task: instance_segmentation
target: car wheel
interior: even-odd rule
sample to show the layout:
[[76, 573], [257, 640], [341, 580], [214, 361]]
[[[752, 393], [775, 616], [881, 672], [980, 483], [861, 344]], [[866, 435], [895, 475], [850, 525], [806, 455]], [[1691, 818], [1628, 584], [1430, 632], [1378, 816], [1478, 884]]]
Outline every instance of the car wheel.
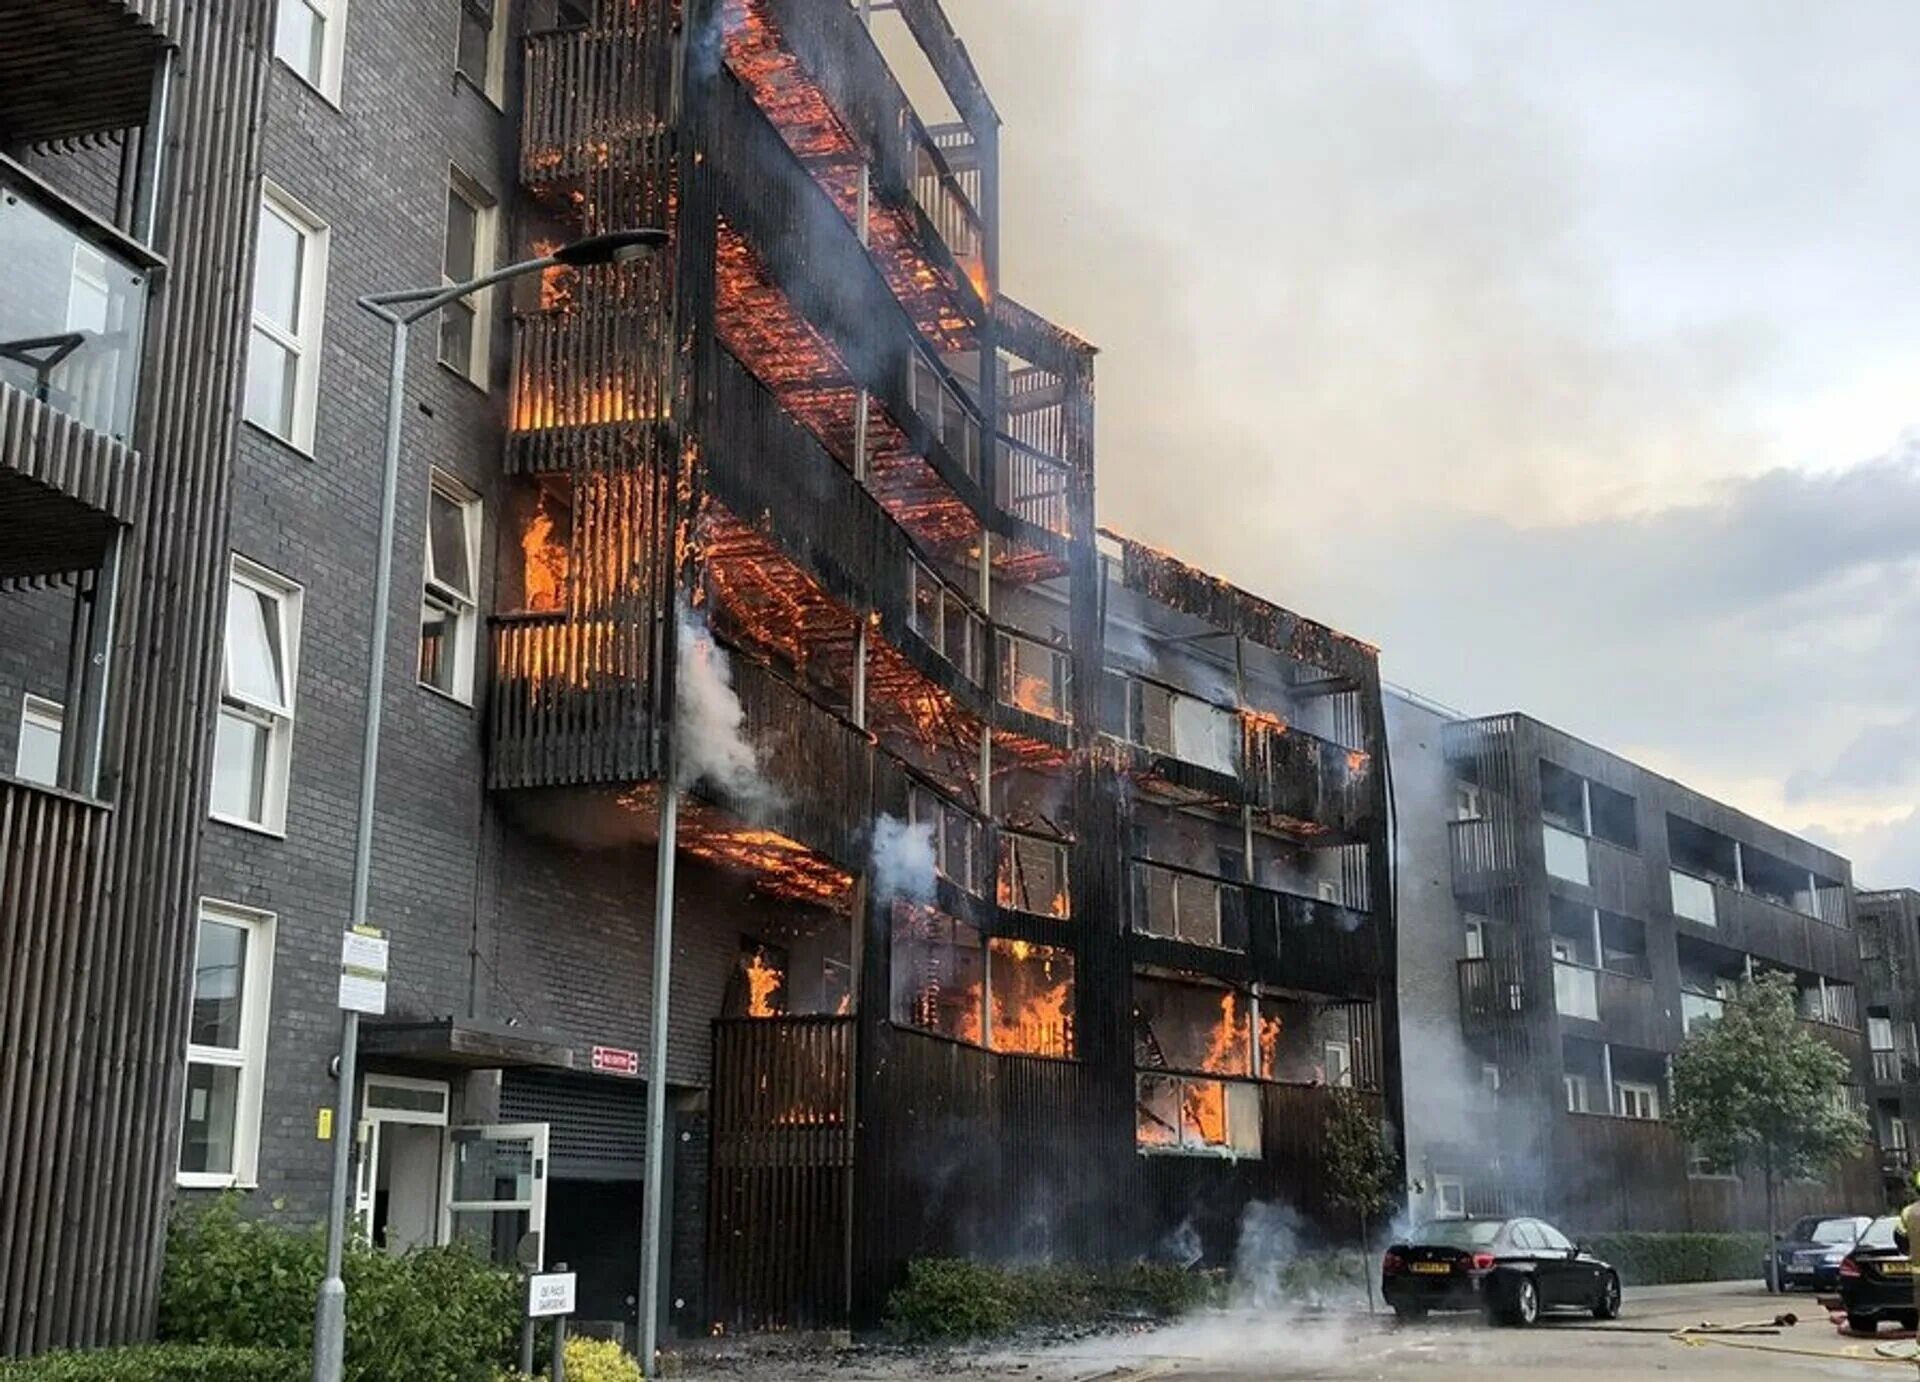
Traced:
[[1878, 1317], [1848, 1313], [1847, 1318], [1847, 1325], [1850, 1332], [1860, 1334], [1873, 1334], [1878, 1332]]
[[1536, 1282], [1529, 1276], [1521, 1276], [1516, 1278], [1511, 1288], [1504, 1316], [1506, 1324], [1522, 1327], [1532, 1326], [1537, 1320], [1539, 1315], [1539, 1298]]
[[1426, 1320], [1429, 1311], [1423, 1306], [1415, 1305], [1395, 1305], [1393, 1309], [1396, 1316], [1400, 1321], [1414, 1323]]
[[1600, 1293], [1592, 1309], [1593, 1317], [1602, 1320], [1610, 1320], [1619, 1317], [1621, 1306], [1621, 1289], [1618, 1275], [1609, 1271], [1604, 1278]]

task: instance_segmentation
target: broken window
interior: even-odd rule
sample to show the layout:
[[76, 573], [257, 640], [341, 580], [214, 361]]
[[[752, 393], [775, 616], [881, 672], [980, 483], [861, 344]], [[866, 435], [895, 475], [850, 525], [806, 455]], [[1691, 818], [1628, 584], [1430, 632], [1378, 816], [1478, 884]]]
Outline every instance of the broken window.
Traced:
[[1244, 1077], [1252, 1074], [1251, 998], [1224, 987], [1138, 975], [1134, 979], [1135, 1065], [1145, 1069], [1186, 1071]]
[[1232, 711], [1157, 683], [1137, 679], [1132, 682], [1129, 737], [1153, 751], [1227, 775], [1237, 775], [1241, 732], [1240, 718]]
[[1033, 944], [1022, 940], [994, 938], [989, 947], [990, 1038], [993, 1050], [1068, 1059], [1074, 1057], [1075, 956], [1068, 948]]
[[1245, 949], [1244, 890], [1208, 876], [1141, 861], [1135, 864], [1134, 928], [1144, 933], [1211, 947]]
[[1067, 848], [1061, 841], [1003, 831], [1000, 837], [997, 895], [1000, 906], [1037, 915], [1064, 918], [1071, 916]]
[[892, 927], [893, 1021], [898, 1025], [920, 1029], [972, 1044], [983, 1043], [983, 952], [979, 930], [931, 907], [896, 902]]
[[910, 626], [924, 641], [976, 685], [983, 682], [987, 625], [961, 594], [917, 560], [911, 564], [911, 603]]
[[1032, 640], [1003, 632], [999, 636], [999, 698], [1002, 702], [1041, 717], [1064, 722], [1072, 717], [1068, 701], [1070, 683], [1070, 663], [1062, 651]]
[[1257, 1086], [1242, 1083], [1139, 1072], [1136, 1087], [1136, 1144], [1139, 1149], [1248, 1157], [1258, 1157], [1261, 1152], [1260, 1100]]
[[975, 817], [926, 788], [916, 784], [909, 792], [909, 819], [912, 824], [929, 826], [936, 871], [959, 889], [975, 895], [982, 894], [986, 847], [984, 827]]

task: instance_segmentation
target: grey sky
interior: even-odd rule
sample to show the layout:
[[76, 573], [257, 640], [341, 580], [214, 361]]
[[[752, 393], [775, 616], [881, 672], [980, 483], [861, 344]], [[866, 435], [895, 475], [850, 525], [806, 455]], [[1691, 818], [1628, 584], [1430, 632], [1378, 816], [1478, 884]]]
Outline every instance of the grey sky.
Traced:
[[1909, 248], [1920, 220], [1920, 85], [1910, 80], [1920, 9], [1903, 0], [1561, 0], [946, 0], [1005, 117], [1005, 284], [1013, 294], [1099, 343], [1102, 519], [1381, 644], [1388, 676], [1475, 712], [1522, 708], [1852, 854], [1863, 882], [1920, 884], [1920, 754], [1911, 688], [1920, 681], [1920, 451], [1900, 448], [1919, 362], [1920, 281]]

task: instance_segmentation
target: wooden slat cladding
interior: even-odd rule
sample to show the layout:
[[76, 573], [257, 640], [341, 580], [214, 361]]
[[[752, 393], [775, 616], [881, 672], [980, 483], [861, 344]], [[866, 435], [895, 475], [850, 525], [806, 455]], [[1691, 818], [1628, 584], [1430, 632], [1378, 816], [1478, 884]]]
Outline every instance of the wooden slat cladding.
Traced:
[[0, 0], [0, 143], [21, 145], [123, 130], [146, 121], [153, 68], [174, 30], [182, 0]]
[[5, 384], [0, 384], [0, 530], [7, 538], [0, 546], [0, 579], [96, 567], [116, 522], [132, 522], [141, 477], [139, 454], [47, 404]]
[[662, 4], [599, 3], [589, 28], [535, 33], [527, 37], [521, 148], [521, 178], [532, 189], [572, 186], [603, 173], [630, 174], [634, 169], [666, 166], [673, 55], [670, 5]]
[[[95, 815], [92, 863], [56, 888], [34, 885], [34, 865], [9, 859], [4, 891], [44, 953], [66, 965], [61, 983], [15, 982], [17, 964], [6, 975], [4, 1030], [57, 1034], [58, 1045], [0, 1091], [0, 1109], [31, 1106], [48, 1111], [37, 1135], [54, 1149], [9, 1169], [0, 1224], [0, 1263], [8, 1273], [0, 1299], [0, 1354], [134, 1340], [153, 1329], [165, 1218], [176, 1163], [189, 978], [195, 934], [193, 899], [225, 586], [229, 481], [256, 210], [258, 150], [272, 28], [272, 0], [141, 0], [140, 13], [161, 22], [179, 46], [167, 166], [152, 243], [173, 264], [155, 300], [136, 442], [145, 460], [125, 501], [140, 518], [122, 591], [118, 685], [110, 712], [107, 758], [113, 811]], [[73, 8], [9, 3], [10, 16]], [[67, 73], [82, 71], [87, 54], [69, 54]], [[9, 958], [34, 950], [9, 943]]]
[[722, 1020], [714, 1024], [709, 1177], [709, 1298], [711, 1318], [728, 1329], [812, 1329], [847, 1323], [849, 1306], [848, 1242], [853, 1156], [852, 1078], [855, 1034], [851, 1017]]
[[[744, 658], [734, 659], [735, 686], [745, 715], [742, 732], [762, 753], [761, 771], [780, 799], [774, 810], [777, 828], [845, 868], [859, 871], [869, 863], [873, 761], [877, 751], [866, 735], [817, 705], [769, 668]], [[741, 805], [742, 812], [760, 814], [751, 803]]]
[[0, 1180], [8, 1189], [0, 1198], [0, 1352], [22, 1352], [49, 1336], [47, 1313], [59, 1292], [69, 1288], [73, 1244], [62, 1228], [62, 1210], [52, 1189], [66, 1173], [82, 1097], [80, 1032], [93, 997], [97, 953], [88, 924], [100, 868], [100, 850], [110, 812], [96, 804], [0, 779], [0, 954], [8, 958], [0, 977]]

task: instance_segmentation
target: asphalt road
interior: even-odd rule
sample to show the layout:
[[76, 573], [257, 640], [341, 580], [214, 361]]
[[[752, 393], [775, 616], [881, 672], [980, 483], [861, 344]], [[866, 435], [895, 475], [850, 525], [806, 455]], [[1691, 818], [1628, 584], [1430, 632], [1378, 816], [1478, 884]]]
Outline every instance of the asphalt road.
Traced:
[[[1486, 1382], [1490, 1378], [1604, 1378], [1604, 1382], [1678, 1378], [1915, 1377], [1917, 1365], [1879, 1356], [1875, 1347], [1908, 1338], [1889, 1329], [1870, 1341], [1836, 1329], [1811, 1296], [1770, 1297], [1756, 1285], [1629, 1290], [1621, 1319], [1606, 1325], [1582, 1318], [1550, 1319], [1531, 1329], [1494, 1328], [1468, 1317], [1438, 1317], [1414, 1326], [1357, 1315], [1285, 1315], [1245, 1312], [1206, 1317], [1124, 1340], [1105, 1340], [994, 1362], [977, 1374], [1001, 1382], [1154, 1382], [1279, 1382], [1284, 1379], [1368, 1379], [1416, 1376], [1424, 1382]], [[1709, 1320], [1723, 1324], [1767, 1320], [1783, 1309], [1797, 1313], [1800, 1323], [1771, 1335], [1714, 1335], [1675, 1340], [1671, 1332]]]

